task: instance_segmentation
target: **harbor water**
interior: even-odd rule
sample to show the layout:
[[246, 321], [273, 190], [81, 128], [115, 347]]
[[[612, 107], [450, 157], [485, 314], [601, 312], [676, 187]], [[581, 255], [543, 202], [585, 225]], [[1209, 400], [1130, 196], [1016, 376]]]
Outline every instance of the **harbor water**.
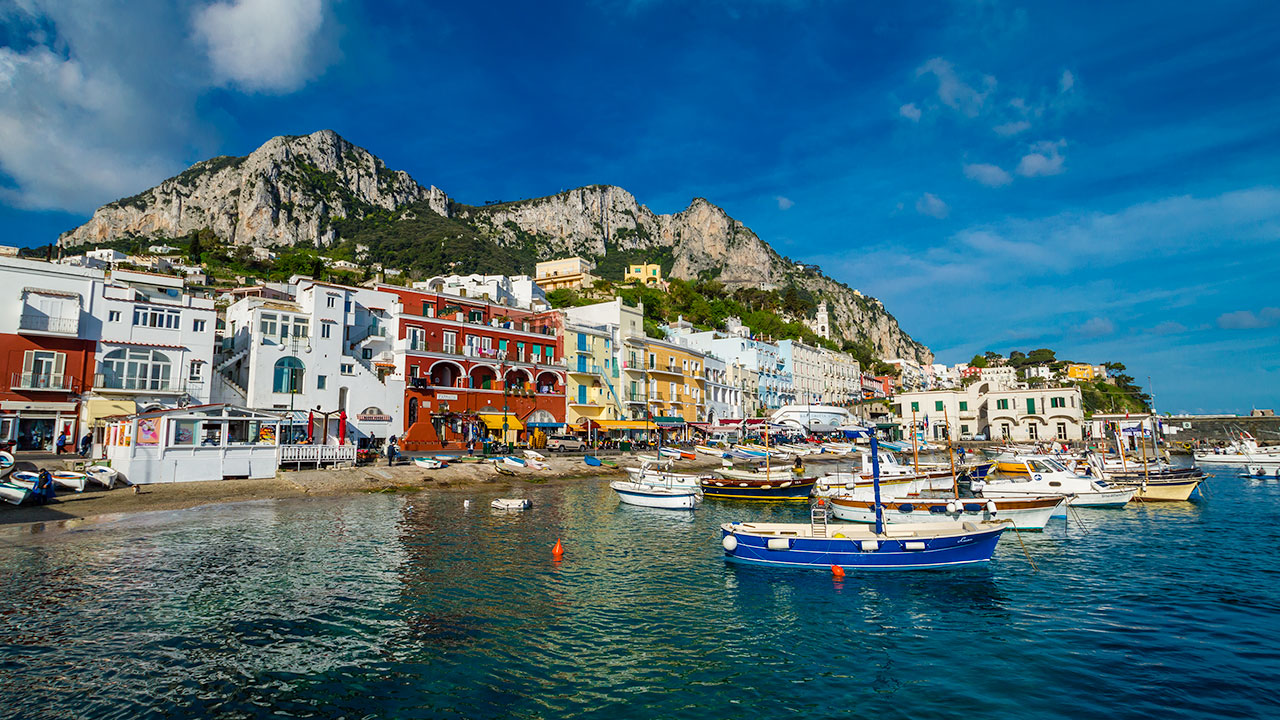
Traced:
[[[462, 491], [247, 503], [116, 517], [68, 528], [51, 525], [0, 528], [0, 718], [634, 718], [779, 717], [1185, 718], [1280, 717], [1280, 484], [1238, 479], [1234, 469], [1216, 468], [1205, 501], [1085, 511], [1021, 538], [1007, 531], [991, 565], [951, 571], [850, 575], [838, 583], [827, 573], [727, 565], [719, 544], [718, 524], [733, 520], [799, 521], [806, 508], [709, 501], [695, 513], [622, 507], [604, 480]], [[512, 493], [532, 498], [535, 507], [523, 513], [491, 511], [488, 500]], [[566, 550], [555, 563], [549, 551], [559, 537]]]

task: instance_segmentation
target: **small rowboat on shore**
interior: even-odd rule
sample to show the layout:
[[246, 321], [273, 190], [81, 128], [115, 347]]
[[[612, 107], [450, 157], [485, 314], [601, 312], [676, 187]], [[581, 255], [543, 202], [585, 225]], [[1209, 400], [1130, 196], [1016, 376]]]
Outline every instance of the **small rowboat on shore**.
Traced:
[[31, 488], [17, 484], [5, 482], [0, 484], [0, 499], [11, 504], [19, 505], [25, 502], [30, 498], [31, 492]]
[[419, 457], [412, 460], [417, 467], [424, 469], [440, 469], [446, 467], [446, 463], [434, 457]]
[[619, 480], [610, 483], [610, 487], [619, 494], [619, 499], [624, 503], [643, 507], [692, 510], [697, 508], [702, 503], [703, 493], [696, 487], [677, 485], [653, 485]]
[[594, 467], [598, 467], [602, 465], [601, 459], [591, 455], [585, 455], [583, 459], [584, 463], [590, 466]]
[[94, 465], [86, 468], [85, 472], [89, 479], [101, 485], [109, 490], [113, 488], [115, 483], [119, 476], [118, 471], [106, 465]]

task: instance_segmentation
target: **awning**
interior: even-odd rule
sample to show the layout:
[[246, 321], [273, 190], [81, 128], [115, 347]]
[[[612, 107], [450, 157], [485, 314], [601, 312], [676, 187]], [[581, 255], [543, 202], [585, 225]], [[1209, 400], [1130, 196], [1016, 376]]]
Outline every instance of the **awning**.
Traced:
[[669, 428], [670, 427], [683, 426], [686, 422], [682, 417], [676, 416], [654, 416], [653, 421], [656, 425]]
[[[502, 431], [504, 422], [504, 415], [500, 414], [479, 414], [478, 417], [489, 429]], [[515, 415], [506, 415], [505, 420], [509, 430], [524, 430], [524, 424]]]
[[566, 424], [558, 422], [530, 422], [525, 425], [530, 428], [557, 428], [562, 427]]
[[136, 402], [129, 400], [125, 400], [106, 398], [91, 398], [86, 403], [86, 423], [93, 424], [99, 419], [115, 415], [131, 415], [137, 412]]
[[608, 430], [638, 430], [651, 429], [654, 427], [653, 423], [648, 423], [644, 421], [632, 420], [593, 420], [601, 429]]

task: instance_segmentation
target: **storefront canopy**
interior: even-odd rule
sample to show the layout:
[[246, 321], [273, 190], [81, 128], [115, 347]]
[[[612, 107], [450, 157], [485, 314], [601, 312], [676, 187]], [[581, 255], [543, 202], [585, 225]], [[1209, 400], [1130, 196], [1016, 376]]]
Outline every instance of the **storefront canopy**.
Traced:
[[662, 427], [671, 427], [682, 426], [685, 424], [685, 420], [681, 417], [675, 416], [656, 416], [652, 419], [654, 423]]
[[509, 430], [524, 430], [524, 424], [515, 415], [489, 414], [482, 413], [478, 415], [479, 419], [490, 429], [499, 431], [503, 430], [504, 418]]
[[636, 420], [592, 420], [591, 422], [597, 425], [600, 429], [607, 430], [639, 430], [652, 429], [654, 424]]

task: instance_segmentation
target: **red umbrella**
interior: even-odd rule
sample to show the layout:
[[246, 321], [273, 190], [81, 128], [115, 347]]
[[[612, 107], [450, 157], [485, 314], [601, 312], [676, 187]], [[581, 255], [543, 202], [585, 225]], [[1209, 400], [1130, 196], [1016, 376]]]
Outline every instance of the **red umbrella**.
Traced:
[[344, 409], [339, 414], [338, 440], [340, 445], [345, 443], [345, 435], [346, 433], [345, 428], [347, 420], [347, 415]]
[[307, 441], [309, 444], [313, 442], [313, 435], [314, 413], [313, 411], [309, 411], [308, 416]]

